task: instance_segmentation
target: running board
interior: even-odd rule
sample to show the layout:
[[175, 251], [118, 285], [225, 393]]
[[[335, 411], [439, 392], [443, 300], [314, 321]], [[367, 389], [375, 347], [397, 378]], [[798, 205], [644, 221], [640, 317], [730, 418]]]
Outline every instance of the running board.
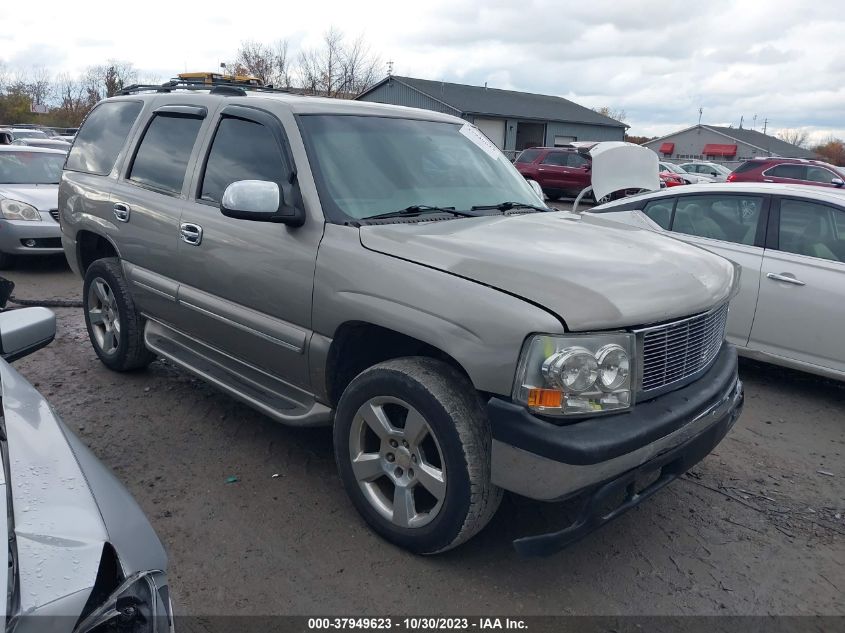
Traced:
[[151, 350], [279, 422], [293, 426], [322, 426], [331, 424], [332, 409], [314, 400], [313, 396], [282, 381], [261, 370], [247, 364], [157, 321], [147, 320], [144, 333], [146, 346]]

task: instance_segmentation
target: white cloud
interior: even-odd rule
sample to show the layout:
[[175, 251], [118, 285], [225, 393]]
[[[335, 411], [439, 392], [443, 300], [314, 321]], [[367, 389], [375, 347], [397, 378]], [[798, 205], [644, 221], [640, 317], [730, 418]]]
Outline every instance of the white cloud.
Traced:
[[[130, 60], [142, 71], [165, 78], [187, 69], [216, 69], [220, 61], [231, 59], [241, 39], [290, 40], [292, 48], [316, 45], [331, 24], [354, 36], [361, 33], [384, 61], [393, 60], [395, 73], [566, 96], [582, 104], [626, 109], [632, 134], [662, 134], [697, 122], [700, 107], [704, 109], [703, 122], [738, 124], [742, 116], [747, 126], [756, 113], [758, 129], [767, 118], [770, 129], [805, 128], [816, 138], [845, 130], [845, 67], [840, 40], [845, 20], [838, 1], [790, 2], [711, 0], [691, 6], [656, 0], [598, 0], [565, 4], [555, 0], [432, 0], [422, 3], [398, 3], [386, 0], [322, 0], [319, 4], [241, 0], [237, 3], [209, 0], [201, 6], [162, 0], [147, 0], [142, 10], [104, 0], [90, 0], [83, 11], [67, 11], [65, 2], [41, 0], [37, 13], [19, 5], [0, 8], [0, 23], [16, 25], [2, 31], [1, 61], [14, 68], [45, 65], [55, 72], [76, 72], [110, 58]], [[43, 15], [63, 15], [61, 20], [44, 20]]]

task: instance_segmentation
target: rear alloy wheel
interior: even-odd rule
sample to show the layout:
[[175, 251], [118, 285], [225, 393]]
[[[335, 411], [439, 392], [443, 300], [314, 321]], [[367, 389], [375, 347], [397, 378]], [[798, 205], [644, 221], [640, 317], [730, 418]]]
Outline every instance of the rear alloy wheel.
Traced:
[[383, 362], [360, 373], [343, 392], [337, 409], [334, 432], [335, 454], [343, 484], [357, 510], [372, 528], [384, 538], [415, 553], [432, 554], [451, 549], [472, 537], [489, 522], [500, 502], [502, 491], [490, 482], [490, 430], [482, 404], [470, 381], [450, 365], [432, 358], [410, 357]]
[[100, 360], [111, 369], [118, 371], [126, 371], [145, 367], [157, 357], [145, 347], [143, 336], [143, 320], [136, 309], [123, 274], [119, 260], [115, 258], [105, 258], [94, 261], [85, 272], [83, 292], [85, 320], [91, 342]]

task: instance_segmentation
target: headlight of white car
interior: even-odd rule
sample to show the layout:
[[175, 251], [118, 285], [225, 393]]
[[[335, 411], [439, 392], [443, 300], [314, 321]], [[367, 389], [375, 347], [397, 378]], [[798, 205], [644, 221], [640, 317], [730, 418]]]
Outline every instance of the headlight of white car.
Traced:
[[628, 409], [632, 406], [635, 338], [633, 334], [622, 333], [559, 336], [535, 335], [529, 338], [522, 351], [513, 392], [513, 399], [535, 412], [552, 416], [585, 415]]
[[23, 202], [7, 199], [0, 199], [0, 214], [4, 218], [10, 220], [42, 221], [42, 218], [38, 210], [33, 206]]

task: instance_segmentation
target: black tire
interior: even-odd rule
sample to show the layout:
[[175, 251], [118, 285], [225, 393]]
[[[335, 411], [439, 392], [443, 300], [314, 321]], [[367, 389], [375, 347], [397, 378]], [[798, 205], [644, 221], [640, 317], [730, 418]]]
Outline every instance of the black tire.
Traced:
[[549, 200], [554, 201], [558, 201], [562, 197], [562, 193], [548, 193], [548, 192], [544, 190], [544, 193]]
[[[502, 490], [491, 483], [491, 438], [489, 425], [480, 398], [466, 377], [446, 363], [431, 358], [409, 357], [384, 362], [369, 368], [357, 376], [343, 392], [337, 410], [334, 427], [335, 454], [342, 482], [353, 504], [368, 524], [381, 536], [392, 543], [418, 554], [435, 554], [454, 548], [474, 536], [490, 521], [501, 501]], [[429, 523], [418, 527], [400, 527], [378, 512], [365, 495], [353, 471], [350, 449], [350, 431], [359, 409], [374, 398], [381, 397], [398, 398], [411, 405], [422, 415], [442, 454], [446, 482], [442, 505]]]
[[13, 268], [15, 260], [13, 255], [4, 252], [0, 252], [0, 270], [8, 270]]
[[[109, 368], [115, 371], [129, 371], [146, 367], [157, 357], [145, 347], [143, 333], [144, 321], [136, 309], [118, 258], [105, 258], [94, 261], [85, 272], [83, 288], [83, 308], [87, 330], [93, 347], [101, 361]], [[89, 301], [89, 296], [92, 291], [92, 286], [98, 280], [104, 283], [113, 297], [119, 323], [119, 333], [113, 337], [118, 342], [113, 349], [107, 351], [98, 341], [92, 323], [92, 310]]]

